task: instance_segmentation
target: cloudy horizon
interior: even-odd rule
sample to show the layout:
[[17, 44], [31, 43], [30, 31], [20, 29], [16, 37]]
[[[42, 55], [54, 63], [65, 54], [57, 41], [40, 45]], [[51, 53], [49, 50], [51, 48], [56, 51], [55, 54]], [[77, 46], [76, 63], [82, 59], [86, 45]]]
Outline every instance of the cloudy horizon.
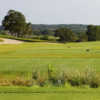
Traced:
[[12, 9], [15, 10], [22, 12], [25, 16], [28, 22], [31, 22], [33, 24], [91, 24], [100, 25], [99, 19], [100, 17], [99, 8], [100, 10], [100, 0], [8, 0], [10, 1], [5, 0], [1, 0], [0, 7], [1, 7], [0, 12], [0, 24], [2, 21], [4, 16], [7, 14], [8, 10]]

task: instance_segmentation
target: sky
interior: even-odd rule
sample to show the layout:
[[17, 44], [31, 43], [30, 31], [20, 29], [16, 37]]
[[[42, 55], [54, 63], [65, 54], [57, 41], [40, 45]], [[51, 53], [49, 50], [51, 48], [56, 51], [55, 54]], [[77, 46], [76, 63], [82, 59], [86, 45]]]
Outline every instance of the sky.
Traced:
[[10, 9], [16, 10], [21, 12], [26, 16], [27, 22], [31, 22], [33, 24], [95, 24], [100, 25], [100, 0], [0, 0], [0, 23], [1, 23], [4, 17]]

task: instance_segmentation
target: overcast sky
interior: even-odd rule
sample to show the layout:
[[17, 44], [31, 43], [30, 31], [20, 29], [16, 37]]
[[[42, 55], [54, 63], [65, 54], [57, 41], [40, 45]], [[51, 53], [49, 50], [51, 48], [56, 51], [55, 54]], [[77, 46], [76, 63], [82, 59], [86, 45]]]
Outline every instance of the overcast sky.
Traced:
[[0, 0], [0, 22], [1, 22], [3, 18], [6, 14], [8, 10], [12, 9], [17, 10], [23, 13], [26, 17], [27, 21], [29, 21], [34, 24], [100, 24], [100, 0]]

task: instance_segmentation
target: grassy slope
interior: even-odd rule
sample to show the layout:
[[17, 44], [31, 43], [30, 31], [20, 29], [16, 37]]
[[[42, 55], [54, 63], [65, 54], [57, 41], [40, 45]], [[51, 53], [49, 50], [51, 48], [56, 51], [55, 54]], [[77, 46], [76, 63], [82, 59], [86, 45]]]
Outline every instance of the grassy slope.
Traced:
[[[59, 44], [40, 43], [28, 43], [17, 45], [0, 45], [0, 72], [4, 74], [0, 74], [0, 77], [4, 77], [1, 75], [7, 75], [8, 78], [10, 75], [10, 73], [12, 77], [15, 77], [17, 73], [22, 74], [27, 72], [31, 72], [35, 67], [41, 68], [40, 69], [45, 71], [48, 66], [48, 64], [52, 64], [53, 65], [57, 68], [62, 68], [64, 69], [69, 68], [78, 69], [80, 70], [85, 68], [83, 67], [89, 66], [95, 68], [96, 68], [96, 70], [100, 72], [100, 66], [99, 68], [100, 62], [100, 42], [94, 42], [90, 43], [77, 43]], [[49, 89], [45, 88], [33, 89], [28, 88], [28, 89], [19, 88], [11, 87], [7, 88], [1, 87], [0, 90], [3, 91], [23, 91], [23, 90], [27, 92], [28, 91], [41, 92], [40, 94], [34, 93], [23, 93], [17, 94], [19, 93], [12, 94], [6, 93], [8, 94], [0, 94], [0, 99], [3, 100], [12, 100], [13, 98], [16, 100], [29, 100], [27, 99], [33, 100], [31, 99], [40, 100], [64, 100], [99, 100], [100, 97], [99, 92], [100, 94], [100, 89], [80, 89], [76, 88], [72, 89], [73, 88], [59, 89], [60, 90], [56, 89], [51, 88]], [[86, 49], [90, 49], [90, 52], [86, 52]], [[47, 93], [43, 93], [43, 91], [45, 92]], [[65, 90], [65, 93], [62, 93], [64, 92]]]
[[[28, 43], [17, 45], [0, 45], [0, 72], [10, 71], [12, 72], [16, 71], [21, 72], [30, 72], [36, 67], [37, 67], [45, 71], [48, 66], [48, 64], [52, 64], [53, 65], [57, 68], [63, 68], [61, 69], [69, 68], [82, 69], [88, 66], [93, 67], [97, 69], [97, 71], [100, 71], [100, 66], [99, 68], [100, 62], [100, 42], [94, 42], [90, 43], [77, 43], [61, 44], [39, 43]], [[86, 49], [90, 49], [90, 52], [87, 52]]]

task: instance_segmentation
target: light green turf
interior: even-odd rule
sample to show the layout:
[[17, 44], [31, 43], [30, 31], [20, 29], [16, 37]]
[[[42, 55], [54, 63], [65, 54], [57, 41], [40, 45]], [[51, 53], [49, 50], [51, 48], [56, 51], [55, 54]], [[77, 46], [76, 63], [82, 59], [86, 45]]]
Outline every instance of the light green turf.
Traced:
[[[31, 88], [31, 91], [35, 91], [37, 92], [29, 92], [28, 90], [23, 88], [24, 93], [21, 93], [21, 92], [20, 89], [19, 89], [20, 92], [16, 92], [16, 90], [15, 93], [9, 93], [5, 92], [6, 93], [0, 93], [0, 99], [1, 100], [14, 100], [12, 99], [17, 100], [100, 100], [100, 89], [94, 89], [86, 88], [88, 89], [78, 88], [69, 88], [71, 89], [67, 88], [39, 88], [38, 90], [38, 88], [34, 90], [34, 87], [33, 90]], [[14, 90], [14, 89], [12, 86], [11, 90]], [[2, 89], [4, 91], [4, 89], [0, 88], [1, 89], [0, 92], [1, 92]], [[7, 90], [5, 91], [9, 90], [11, 89], [5, 89]], [[25, 91], [28, 91], [28, 92], [25, 93]], [[17, 90], [18, 90], [18, 89], [15, 89]]]
[[[29, 76], [31, 71], [36, 67], [43, 71], [47, 70], [48, 64], [51, 64], [57, 68], [66, 70], [65, 69], [69, 68], [82, 70], [88, 66], [94, 68], [99, 72], [100, 72], [100, 42], [92, 42], [90, 43], [73, 43], [63, 44], [59, 44], [53, 43], [55, 44], [49, 43], [26, 43], [18, 45], [0, 45], [0, 73], [4, 73], [2, 74], [0, 74], [0, 77], [4, 77], [1, 75], [6, 75], [8, 78], [11, 73], [12, 78], [16, 76], [16, 74], [22, 75], [20, 74], [25, 75], [25, 73], [29, 73]], [[20, 87], [17, 88], [9, 87], [8, 88], [0, 87], [0, 100], [44, 100], [100, 100], [100, 89], [80, 88], [81, 89], [77, 88], [72, 89], [72, 87], [67, 87], [63, 89], [61, 88], [54, 88], [56, 89], [50, 88], [34, 88], [36, 89], [30, 88], [28, 87], [27, 89]], [[17, 90], [17, 93], [6, 93], [11, 91], [16, 92]], [[87, 53], [87, 49], [90, 49], [89, 53], [88, 51]], [[21, 92], [27, 92], [25, 93], [18, 93]]]
[[[26, 43], [18, 45], [0, 45], [0, 72], [10, 71], [13, 72], [31, 72], [34, 68], [38, 67], [39, 69], [46, 70], [46, 69], [48, 66], [48, 64], [51, 64], [57, 68], [63, 68], [61, 69], [69, 68], [82, 69], [87, 67], [88, 66], [92, 67], [97, 69], [97, 71], [100, 71], [100, 42], [92, 42], [90, 43], [70, 43], [66, 44], [46, 43]], [[90, 49], [89, 53], [88, 51], [87, 53], [86, 49]]]
[[3, 100], [100, 100], [100, 96], [98, 92], [98, 95], [97, 93], [93, 94], [87, 93], [83, 94], [85, 93], [73, 93], [61, 94], [57, 93], [59, 94], [55, 94], [51, 93], [53, 94], [10, 94], [2, 95], [4, 94], [0, 95], [0, 99]]

